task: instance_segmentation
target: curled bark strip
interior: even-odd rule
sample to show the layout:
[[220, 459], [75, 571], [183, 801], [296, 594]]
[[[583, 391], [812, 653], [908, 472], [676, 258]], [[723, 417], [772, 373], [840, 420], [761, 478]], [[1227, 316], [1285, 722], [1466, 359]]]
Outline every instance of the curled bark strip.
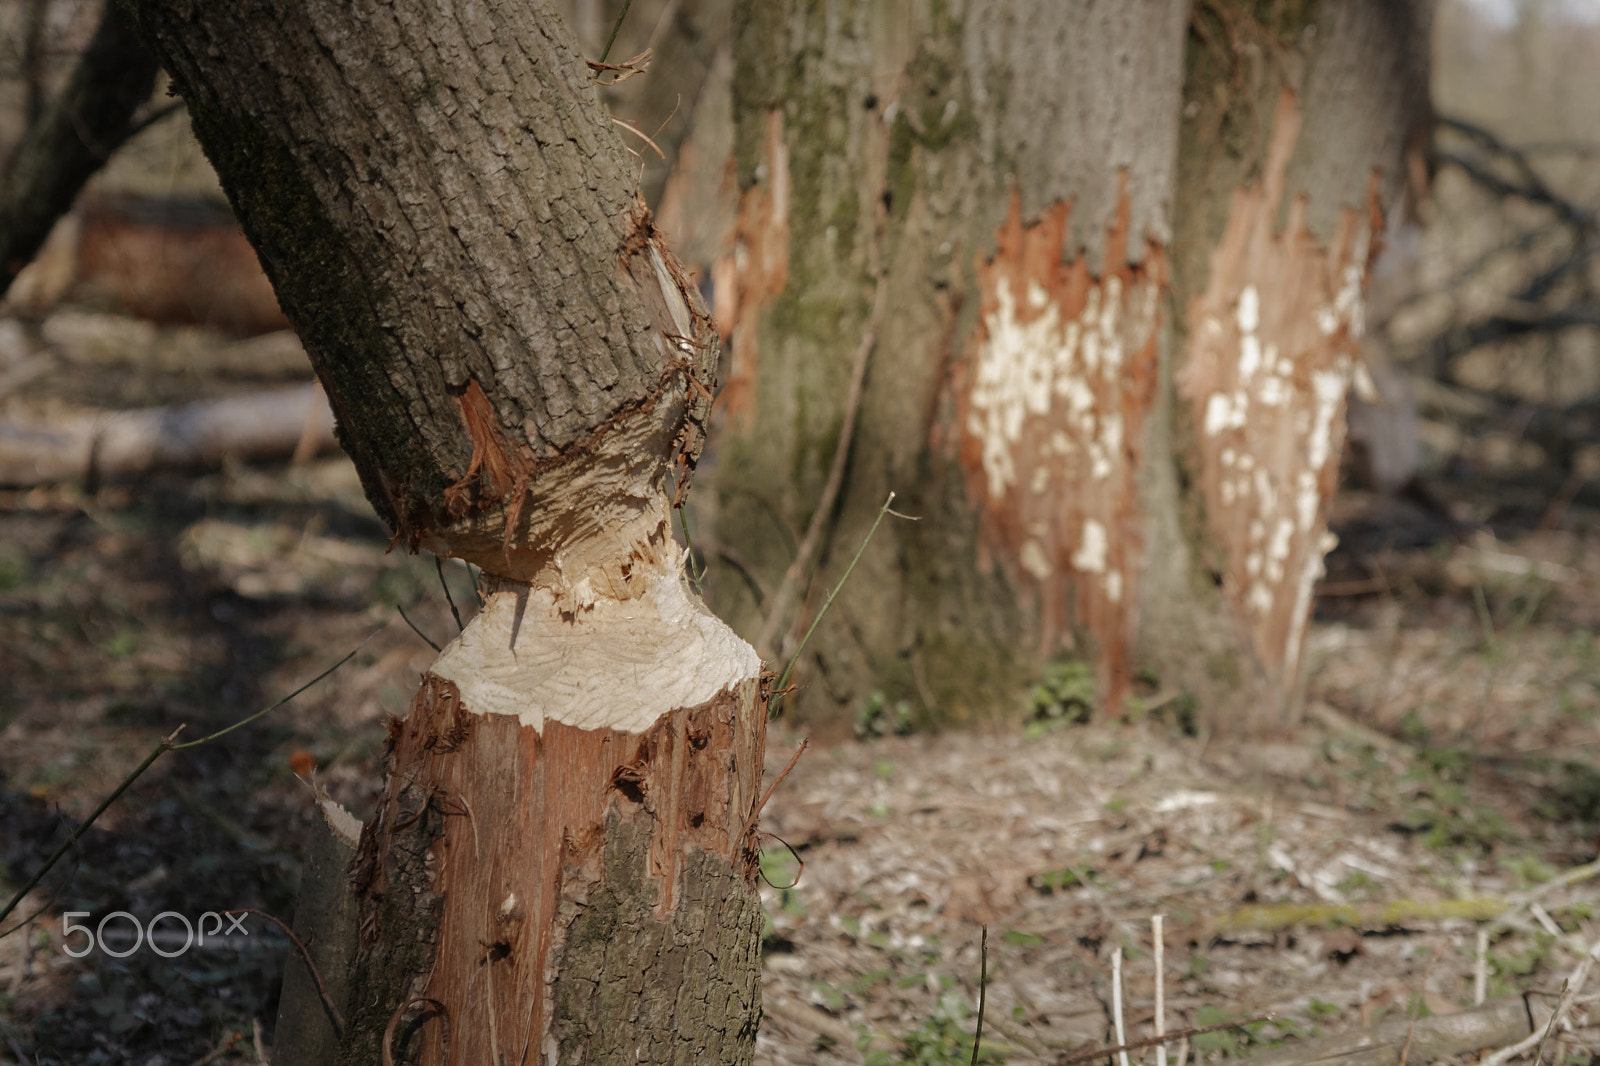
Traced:
[[792, 770], [809, 746], [809, 738], [805, 738], [782, 770], [762, 795], [751, 812], [740, 834], [739, 840], [745, 838], [755, 826], [763, 809], [777, 788]]
[[413, 1005], [422, 1004], [429, 1006], [440, 1019], [444, 1029], [443, 1041], [444, 1053], [442, 1061], [448, 1065], [449, 1059], [449, 1015], [447, 1009], [438, 1000], [426, 997], [414, 997], [401, 1003], [393, 1013], [384, 1032], [382, 1042], [382, 1058], [383, 1066], [395, 1066], [392, 1051], [392, 1041], [401, 1019]]

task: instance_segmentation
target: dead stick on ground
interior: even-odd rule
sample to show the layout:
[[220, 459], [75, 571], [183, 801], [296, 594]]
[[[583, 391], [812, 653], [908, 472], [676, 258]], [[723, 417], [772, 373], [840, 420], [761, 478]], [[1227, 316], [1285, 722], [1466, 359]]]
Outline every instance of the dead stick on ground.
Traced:
[[1253, 1017], [1201, 1027], [1178, 1030], [1159, 1038], [1153, 1037], [1105, 1048], [1097, 1048], [1072, 1053], [1057, 1059], [1054, 1066], [1074, 1066], [1078, 1063], [1087, 1062], [1112, 1055], [1187, 1039], [1191, 1036], [1242, 1027], [1256, 1022], [1273, 1020], [1274, 1014], [1261, 1014]]
[[827, 481], [795, 557], [788, 569], [764, 621], [755, 645], [764, 659], [774, 657], [781, 650], [773, 646], [779, 632], [788, 622], [786, 617], [821, 541], [823, 529], [828, 523], [841, 489], [863, 391], [869, 355], [874, 345], [886, 298], [887, 287], [884, 273], [879, 273], [873, 304], [854, 359], [839, 440], [836, 446]]
[[1575, 998], [1579, 995], [1600, 952], [1600, 940], [1595, 940], [1564, 984], [1560, 1000], [1546, 1027], [1541, 1031], [1534, 1032], [1521, 1041], [1497, 1051], [1481, 1060], [1480, 1066], [1499, 1066], [1523, 1054], [1537, 1046], [1542, 1047], [1549, 1034], [1556, 1030]]
[[[1164, 968], [1164, 915], [1151, 915], [1152, 936], [1155, 974], [1154, 983], [1154, 1031], [1156, 1038], [1164, 1040], [1165, 1035]], [[1165, 1042], [1156, 1045], [1156, 1066], [1167, 1066]]]

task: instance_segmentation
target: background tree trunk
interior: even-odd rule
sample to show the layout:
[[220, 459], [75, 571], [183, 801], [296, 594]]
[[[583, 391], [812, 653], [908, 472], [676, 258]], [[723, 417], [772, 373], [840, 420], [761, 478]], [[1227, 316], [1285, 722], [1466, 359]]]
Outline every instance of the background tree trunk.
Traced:
[[[840, 722], [875, 689], [946, 723], [1005, 711], [1053, 657], [1093, 661], [1105, 699], [1120, 709], [1137, 675], [1163, 693], [1250, 694], [1253, 706], [1279, 709], [1293, 692], [1311, 588], [1328, 541], [1322, 512], [1337, 478], [1345, 388], [1353, 372], [1362, 288], [1382, 210], [1400, 189], [1405, 140], [1425, 114], [1425, 8], [1363, 0], [1306, 5], [1146, 0], [1114, 5], [988, 0], [949, 5], [837, 3], [742, 3], [734, 35], [732, 170], [740, 192], [722, 260], [712, 266], [717, 319], [729, 343], [708, 548], [733, 564], [712, 567], [711, 602], [744, 633], [756, 634], [820, 497], [836, 441], [855, 418], [848, 480], [800, 617], [782, 619], [772, 653], [787, 647], [842, 569], [889, 488], [922, 523], [901, 525], [869, 552], [810, 649], [803, 714]], [[859, 411], [845, 409], [853, 356], [865, 334], [876, 335]], [[884, 311], [872, 316], [880, 277]]]
[[689, 591], [668, 525], [670, 471], [681, 493], [698, 454], [719, 343], [698, 295], [636, 197], [631, 165], [567, 32], [545, 3], [245, 3], [201, 6], [146, 0], [138, 15], [188, 102], [195, 129], [319, 374], [369, 497], [403, 544], [461, 558], [483, 569], [484, 608], [425, 675], [408, 719], [390, 726], [390, 783], [362, 837], [355, 880], [361, 899], [361, 939], [341, 1060], [370, 1065], [392, 1044], [398, 1061], [498, 1063], [545, 1061], [747, 1061], [757, 1025], [760, 919], [750, 838], [764, 741], [758, 658]]

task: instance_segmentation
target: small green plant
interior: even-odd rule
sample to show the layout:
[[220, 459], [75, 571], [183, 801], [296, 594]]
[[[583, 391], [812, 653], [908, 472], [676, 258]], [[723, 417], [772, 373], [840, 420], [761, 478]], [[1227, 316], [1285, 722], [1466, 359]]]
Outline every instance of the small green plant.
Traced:
[[1070, 660], [1052, 664], [1046, 670], [1043, 678], [1034, 688], [1030, 697], [1030, 719], [1025, 733], [1031, 738], [1068, 726], [1088, 723], [1098, 702], [1092, 668], [1085, 662]]
[[1028, 884], [1041, 893], [1048, 894], [1088, 885], [1098, 879], [1098, 874], [1086, 867], [1069, 867], [1029, 875]]
[[857, 736], [863, 739], [874, 739], [891, 735], [908, 735], [914, 731], [913, 711], [910, 702], [902, 699], [891, 702], [882, 690], [874, 690], [869, 694], [856, 716], [855, 731]]
[[1513, 875], [1520, 887], [1524, 888], [1550, 881], [1557, 875], [1556, 869], [1534, 855], [1526, 854], [1499, 858], [1499, 864], [1503, 870]]
[[[1195, 1035], [1191, 1040], [1198, 1058], [1213, 1052], [1223, 1058], [1233, 1057], [1252, 1045], [1267, 1045], [1281, 1041], [1282, 1037], [1291, 1034], [1284, 1029], [1287, 1019], [1271, 1023], [1263, 1019], [1243, 1022], [1232, 1027]], [[1201, 1005], [1196, 1012], [1196, 1026], [1201, 1028], [1228, 1023], [1234, 1016], [1224, 1008], [1211, 1005]]]
[[1343, 1013], [1342, 1008], [1312, 996], [1306, 1006], [1306, 1013], [1315, 1021], [1322, 1021], [1331, 1019]]
[[[867, 1066], [895, 1066], [900, 1063], [915, 1066], [964, 1066], [973, 1061], [973, 1038], [966, 1030], [967, 1022], [973, 1012], [960, 992], [948, 991], [941, 995], [927, 1019], [922, 1024], [901, 1035], [899, 1053], [875, 1049], [866, 1055]], [[986, 1046], [980, 1049], [976, 1062], [997, 1064], [1003, 1061], [997, 1053]]]

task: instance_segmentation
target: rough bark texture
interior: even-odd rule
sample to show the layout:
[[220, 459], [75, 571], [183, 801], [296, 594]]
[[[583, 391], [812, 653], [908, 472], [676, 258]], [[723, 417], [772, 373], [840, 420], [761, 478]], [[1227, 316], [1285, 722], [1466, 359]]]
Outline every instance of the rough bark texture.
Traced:
[[[236, 4], [185, 22], [174, 6], [149, 3], [140, 10], [188, 104], [195, 127], [288, 315], [312, 354], [372, 503], [409, 544], [469, 559], [494, 571], [530, 579], [600, 531], [638, 516], [665, 468], [696, 457], [717, 345], [696, 293], [659, 240], [632, 187], [632, 167], [563, 28], [544, 5], [416, 6], [312, 4], [283, 11], [268, 3]], [[607, 462], [594, 461], [597, 431], [608, 439]]]
[[1157, 313], [1174, 172], [1184, 24], [1181, 3], [1069, 5], [1020, 1], [955, 4], [743, 4], [734, 49], [735, 170], [741, 201], [729, 251], [714, 274], [717, 321], [731, 337], [716, 496], [718, 542], [755, 580], [723, 565], [712, 600], [749, 633], [763, 608], [750, 585], [773, 587], [813, 509], [843, 424], [847, 376], [881, 270], [888, 291], [858, 421], [848, 484], [807, 610], [842, 569], [888, 490], [923, 521], [882, 530], [818, 635], [802, 711], [823, 716], [858, 705], [874, 688], [911, 701], [929, 718], [956, 722], [1006, 712], [1045, 660], [1075, 646], [1083, 657], [1103, 646], [1102, 675], [1115, 685], [1138, 593], [1139, 535], [1127, 515], [1136, 507], [1138, 431], [1155, 386]]
[[[710, 596], [743, 631], [752, 633], [813, 509], [845, 419], [846, 381], [880, 271], [888, 288], [844, 493], [808, 609], [838, 575], [889, 488], [923, 523], [897, 527], [869, 552], [814, 642], [802, 712], [839, 722], [876, 689], [944, 722], [1007, 710], [1052, 657], [1094, 661], [1107, 702], [1119, 709], [1135, 675], [1213, 698], [1245, 690], [1276, 707], [1292, 689], [1312, 578], [1326, 544], [1322, 511], [1338, 461], [1343, 401], [1375, 215], [1399, 180], [1404, 139], [1425, 108], [1425, 32], [1412, 5], [1247, 3], [1035, 3], [1025, 0], [883, 3], [742, 3], [734, 41], [732, 170], [740, 195], [714, 276], [717, 324], [730, 339], [710, 549], [725, 559]], [[1205, 404], [1245, 369], [1239, 305], [1248, 284], [1265, 315], [1253, 340], [1288, 362], [1272, 399], [1293, 397], [1256, 435], [1228, 441], [1235, 459], [1259, 448], [1272, 471], [1273, 513], [1226, 514], [1221, 435], [1204, 435]], [[1284, 126], [1272, 156], [1272, 115], [1280, 97], [1296, 101], [1302, 136]], [[1189, 323], [1216, 320], [1231, 340], [1208, 347]], [[1266, 612], [1252, 569], [1278, 579]], [[1236, 195], [1257, 205], [1247, 219], [1232, 207]], [[1281, 521], [1294, 522], [1287, 549], [1278, 551]]]
[[330, 799], [318, 795], [318, 813], [306, 842], [299, 895], [294, 918], [294, 933], [306, 947], [308, 959], [295, 952], [287, 960], [278, 1011], [273, 1052], [274, 1061], [315, 1066], [336, 1061], [344, 1016], [348, 1008], [351, 965], [356, 950], [358, 919], [356, 902], [349, 890], [349, 871], [356, 852], [361, 823]]
[[138, 11], [188, 102], [196, 131], [322, 381], [370, 498], [404, 543], [467, 559], [485, 570], [483, 609], [426, 673], [407, 719], [391, 724], [388, 791], [363, 834], [354, 880], [361, 907], [360, 944], [340, 1062], [476, 1063], [749, 1061], [758, 1017], [760, 916], [751, 843], [764, 732], [759, 659], [690, 592], [669, 530], [668, 472], [681, 492], [698, 453], [719, 342], [692, 283], [659, 238], [632, 185], [634, 172], [571, 40], [544, 0], [462, 5], [423, 2], [182, 4], [145, 0]]

